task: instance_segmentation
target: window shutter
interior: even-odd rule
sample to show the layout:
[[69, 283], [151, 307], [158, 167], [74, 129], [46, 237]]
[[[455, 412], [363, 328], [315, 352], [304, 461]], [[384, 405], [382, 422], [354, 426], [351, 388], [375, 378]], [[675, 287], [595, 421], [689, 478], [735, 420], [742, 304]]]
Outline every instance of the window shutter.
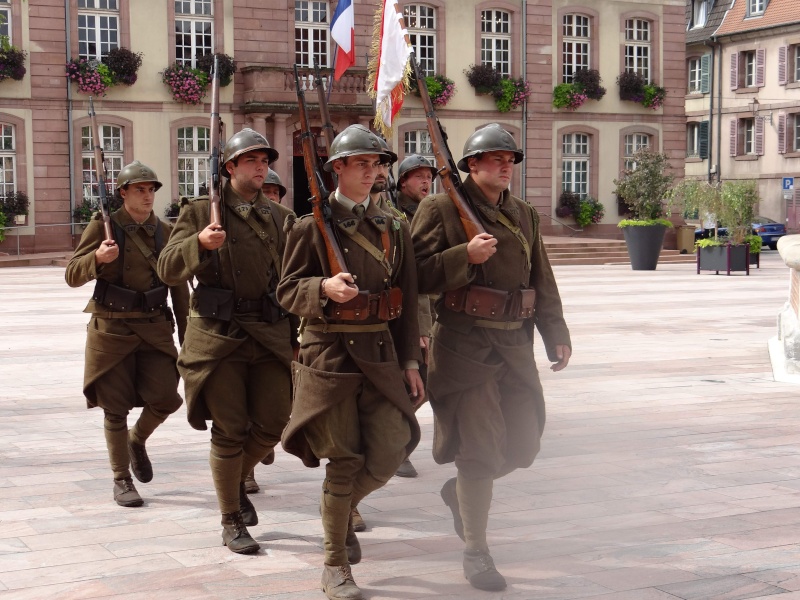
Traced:
[[780, 85], [787, 85], [787, 66], [788, 46], [783, 46], [779, 48], [778, 57], [778, 81]]
[[736, 51], [731, 54], [730, 86], [732, 90], [736, 90], [739, 86], [739, 72], [738, 63], [739, 55]]
[[737, 156], [737, 136], [738, 122], [736, 118], [732, 118], [730, 122], [730, 156], [733, 157]]
[[756, 52], [756, 87], [764, 87], [765, 83], [765, 71], [766, 49], [757, 49]]
[[710, 88], [709, 83], [710, 55], [706, 54], [701, 57], [700, 62], [701, 73], [700, 80], [700, 89], [701, 93], [708, 93]]
[[759, 117], [755, 117], [754, 121], [754, 128], [755, 138], [754, 142], [755, 150], [755, 154], [760, 156], [764, 155], [764, 119]]
[[787, 145], [786, 143], [787, 139], [786, 130], [787, 122], [787, 118], [786, 114], [778, 114], [778, 152], [781, 154], [785, 154], [787, 150]]
[[708, 158], [709, 142], [709, 121], [706, 120], [699, 123], [698, 140], [698, 154], [700, 158], [704, 159]]

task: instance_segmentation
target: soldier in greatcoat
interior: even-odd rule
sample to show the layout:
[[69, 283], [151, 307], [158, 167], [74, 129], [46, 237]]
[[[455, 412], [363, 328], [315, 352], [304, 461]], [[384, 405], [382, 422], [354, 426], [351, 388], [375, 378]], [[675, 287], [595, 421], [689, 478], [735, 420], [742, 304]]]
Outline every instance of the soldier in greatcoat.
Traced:
[[[89, 408], [100, 406], [104, 412], [104, 433], [114, 480], [113, 495], [117, 504], [127, 507], [141, 506], [144, 502], [132, 482], [131, 469], [138, 480], [145, 483], [152, 480], [154, 472], [144, 444], [158, 426], [181, 406], [182, 401], [178, 393], [177, 353], [173, 338], [176, 319], [181, 342], [185, 331], [188, 309], [188, 288], [184, 282], [168, 288], [156, 274], [156, 259], [167, 242], [172, 226], [158, 218], [152, 210], [156, 192], [162, 185], [153, 169], [136, 161], [121, 168], [115, 185], [124, 205], [110, 216], [114, 239], [107, 239], [99, 212], [87, 226], [66, 269], [65, 278], [69, 286], [78, 287], [95, 280], [93, 295], [84, 312], [90, 313], [85, 356], [84, 393]], [[142, 412], [133, 427], [128, 431], [127, 416], [134, 406], [142, 406]], [[171, 293], [174, 316], [166, 302]]]
[[495, 123], [481, 128], [468, 138], [458, 168], [469, 174], [463, 185], [486, 231], [468, 239], [453, 201], [444, 193], [422, 200], [411, 225], [418, 267], [420, 293], [438, 294], [428, 377], [428, 391], [435, 418], [433, 457], [439, 464], [455, 462], [458, 475], [444, 484], [441, 495], [453, 514], [455, 530], [465, 543], [463, 570], [471, 585], [482, 590], [503, 590], [507, 583], [496, 570], [485, 538], [494, 479], [531, 465], [538, 451], [545, 421], [544, 398], [533, 355], [533, 329], [538, 328], [555, 372], [566, 367], [571, 354], [571, 344], [555, 279], [543, 245], [537, 211], [508, 191], [514, 167], [524, 156], [511, 135]]
[[[363, 599], [349, 566], [361, 560], [361, 550], [350, 519], [351, 509], [370, 493], [384, 485], [419, 441], [419, 429], [414, 413], [414, 403], [423, 401], [424, 392], [418, 369], [420, 355], [417, 319], [416, 273], [408, 227], [370, 202], [369, 193], [380, 163], [387, 159], [376, 136], [361, 125], [350, 126], [333, 139], [332, 153], [324, 168], [338, 175], [338, 189], [330, 195], [331, 225], [346, 262], [341, 272], [335, 272], [317, 223], [311, 216], [299, 219], [288, 234], [284, 272], [277, 295], [284, 308], [306, 319], [298, 361], [293, 367], [294, 403], [291, 419], [282, 439], [283, 448], [301, 458], [307, 466], [318, 466], [321, 459], [328, 459], [322, 490], [321, 507], [325, 551], [322, 587], [329, 599]], [[405, 388], [404, 378], [410, 384], [410, 395]]]
[[206, 420], [211, 420], [210, 466], [222, 518], [222, 540], [232, 552], [247, 554], [258, 551], [259, 545], [250, 535], [246, 526], [258, 524], [258, 515], [245, 490], [244, 481], [255, 465], [271, 453], [291, 413], [291, 382], [292, 340], [296, 337], [287, 314], [277, 303], [274, 292], [281, 275], [281, 258], [285, 244], [284, 226], [295, 218], [293, 212], [265, 197], [261, 189], [271, 164], [279, 155], [260, 133], [247, 128], [230, 137], [223, 150], [222, 171], [228, 180], [222, 185], [220, 207], [222, 227], [210, 223], [210, 199], [200, 198], [183, 206], [174, 231], [159, 260], [159, 275], [172, 284], [196, 278], [198, 282], [192, 295], [190, 316], [185, 340], [177, 364], [185, 383], [188, 419], [194, 429], [206, 429]]

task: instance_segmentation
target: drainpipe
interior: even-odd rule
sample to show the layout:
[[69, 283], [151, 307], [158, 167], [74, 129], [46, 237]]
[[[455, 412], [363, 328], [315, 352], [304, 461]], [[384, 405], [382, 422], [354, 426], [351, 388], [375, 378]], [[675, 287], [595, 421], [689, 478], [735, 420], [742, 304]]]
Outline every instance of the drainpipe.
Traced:
[[[520, 46], [522, 49], [522, 70], [523, 78], [527, 79], [527, 0], [522, 0], [522, 42]], [[526, 99], [522, 113], [522, 129], [521, 134], [523, 147], [527, 152], [527, 122], [528, 102]], [[526, 202], [526, 168], [523, 168], [521, 174], [521, 199]]]
[[[73, 103], [71, 83], [70, 78], [66, 78], [67, 102], [68, 140], [69, 191], [70, 204], [69, 217], [69, 222], [72, 222], [72, 210], [76, 205], [74, 196], [75, 184], [75, 171], [74, 167], [75, 163], [73, 137], [74, 139], [73, 116]], [[65, 0], [65, 13], [66, 47], [65, 52], [66, 58], [65, 62], [70, 59], [71, 47], [70, 4], [70, 0]]]
[[[714, 128], [714, 114], [713, 110], [715, 86], [714, 85], [715, 80], [714, 76], [715, 58], [715, 52], [716, 48], [714, 44], [709, 44], [708, 41], [704, 41], [704, 45], [711, 48], [711, 58], [709, 68], [709, 110], [708, 147], [708, 152], [707, 179], [709, 183], [712, 181], [713, 149], [712, 143]], [[721, 130], [721, 122], [717, 127]]]
[[717, 132], [717, 182], [721, 182], [721, 146], [722, 116], [722, 100], [723, 76], [722, 69], [723, 59], [722, 44], [717, 42], [717, 36], [712, 36], [711, 41], [718, 46], [719, 50], [718, 72], [719, 88], [719, 92], [717, 95], [717, 119], [718, 123]]

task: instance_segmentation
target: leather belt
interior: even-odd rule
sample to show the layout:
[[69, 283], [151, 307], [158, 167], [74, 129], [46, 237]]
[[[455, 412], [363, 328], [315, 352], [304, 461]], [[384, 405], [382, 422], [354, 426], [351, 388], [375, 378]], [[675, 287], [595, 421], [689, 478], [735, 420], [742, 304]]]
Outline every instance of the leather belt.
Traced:
[[312, 324], [305, 327], [305, 331], [317, 331], [325, 333], [352, 333], [389, 331], [389, 326], [386, 321], [381, 323], [361, 325], [351, 324]]
[[473, 323], [475, 326], [485, 328], [503, 330], [516, 330], [521, 328], [524, 322], [525, 321], [495, 321], [476, 319]]

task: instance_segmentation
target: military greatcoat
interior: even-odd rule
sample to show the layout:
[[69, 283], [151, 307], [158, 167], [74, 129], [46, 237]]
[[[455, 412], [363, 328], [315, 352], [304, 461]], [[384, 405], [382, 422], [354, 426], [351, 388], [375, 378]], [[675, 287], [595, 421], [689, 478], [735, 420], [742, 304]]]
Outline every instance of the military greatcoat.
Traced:
[[[241, 301], [254, 302], [273, 292], [280, 276], [280, 261], [285, 245], [284, 225], [294, 220], [294, 212], [268, 199], [260, 191], [254, 203], [242, 199], [226, 181], [222, 191], [222, 209], [226, 240], [216, 253], [201, 248], [197, 236], [210, 222], [210, 204], [207, 197], [201, 197], [184, 205], [174, 231], [159, 259], [159, 273], [164, 281], [175, 283], [196, 278], [199, 283], [209, 287], [233, 291], [233, 301], [236, 305]], [[273, 354], [289, 370], [292, 359], [292, 342], [296, 337], [296, 331], [287, 317], [273, 323], [264, 322], [259, 314], [234, 310], [232, 319], [227, 321], [199, 316], [199, 299], [196, 291], [191, 297], [191, 312], [186, 337], [178, 362], [178, 367], [184, 379], [188, 421], [196, 429], [204, 430], [211, 417], [202, 395], [203, 386], [214, 369], [250, 337]]]
[[[177, 353], [173, 339], [174, 324], [172, 315], [164, 307], [153, 311], [116, 312], [91, 299], [84, 311], [92, 315], [87, 331], [84, 389], [88, 407], [102, 405], [102, 399], [97, 397], [94, 386], [101, 377], [113, 371], [126, 357], [135, 352], [144, 342], [164, 354], [164, 360], [160, 367], [160, 376], [153, 373], [153, 378], [178, 381], [175, 363]], [[156, 270], [131, 237], [136, 236], [152, 253], [157, 254], [157, 240], [165, 244], [173, 226], [160, 220], [152, 212], [147, 220], [140, 226], [123, 207], [110, 215], [121, 254], [111, 263], [95, 264], [95, 251], [105, 239], [104, 227], [99, 215], [88, 224], [66, 269], [65, 278], [68, 286], [75, 287], [100, 279], [136, 292], [147, 292], [163, 284], [157, 277]], [[188, 312], [188, 287], [184, 281], [169, 288], [180, 340], [184, 335]], [[143, 406], [142, 396], [131, 399], [131, 406]], [[176, 390], [174, 400], [172, 410], [180, 406], [181, 401]]]
[[[447, 309], [441, 295], [436, 304], [436, 320], [433, 331], [428, 379], [428, 393], [435, 417], [433, 455], [438, 463], [454, 462], [470, 478], [490, 477], [532, 464], [538, 451], [545, 422], [545, 405], [533, 354], [534, 324], [542, 336], [550, 359], [555, 360], [555, 346], [571, 344], [555, 279], [541, 238], [538, 215], [532, 207], [505, 191], [497, 207], [491, 204], [469, 176], [464, 185], [487, 232], [498, 240], [496, 253], [481, 265], [470, 265], [467, 258], [467, 237], [454, 204], [447, 194], [432, 195], [421, 202], [412, 223], [412, 235], [418, 267], [420, 293], [439, 294], [471, 284], [475, 284], [509, 292], [532, 288], [536, 290], [535, 315], [516, 330], [478, 327], [474, 316]], [[520, 229], [530, 249], [530, 260], [521, 241], [498, 218], [499, 212]]]
[[[303, 333], [298, 362], [294, 366], [293, 377], [295, 393], [292, 416], [282, 438], [284, 448], [302, 459], [307, 466], [319, 466], [319, 457], [314, 455], [302, 430], [310, 421], [346, 398], [355, 398], [365, 376], [377, 388], [378, 392], [399, 409], [409, 424], [411, 437], [406, 449], [409, 454], [417, 445], [420, 435], [412, 404], [405, 391], [401, 370], [408, 362], [421, 360], [417, 319], [416, 270], [409, 232], [406, 225], [370, 202], [362, 221], [337, 201], [333, 193], [330, 198], [334, 227], [346, 260], [346, 271], [352, 274], [360, 290], [377, 293], [392, 286], [400, 287], [403, 292], [401, 316], [390, 321], [388, 330], [352, 333], [307, 330]], [[278, 288], [278, 299], [286, 309], [306, 319], [312, 328], [325, 323], [338, 324], [374, 325], [382, 322], [374, 316], [356, 323], [332, 319], [324, 314], [320, 296], [320, 285], [323, 278], [332, 276], [325, 245], [315, 220], [309, 216], [298, 220], [290, 231], [287, 245], [283, 278]], [[381, 232], [389, 231], [388, 261], [392, 269], [391, 274], [371, 255], [348, 236], [348, 231], [361, 233], [375, 248], [382, 248]]]

